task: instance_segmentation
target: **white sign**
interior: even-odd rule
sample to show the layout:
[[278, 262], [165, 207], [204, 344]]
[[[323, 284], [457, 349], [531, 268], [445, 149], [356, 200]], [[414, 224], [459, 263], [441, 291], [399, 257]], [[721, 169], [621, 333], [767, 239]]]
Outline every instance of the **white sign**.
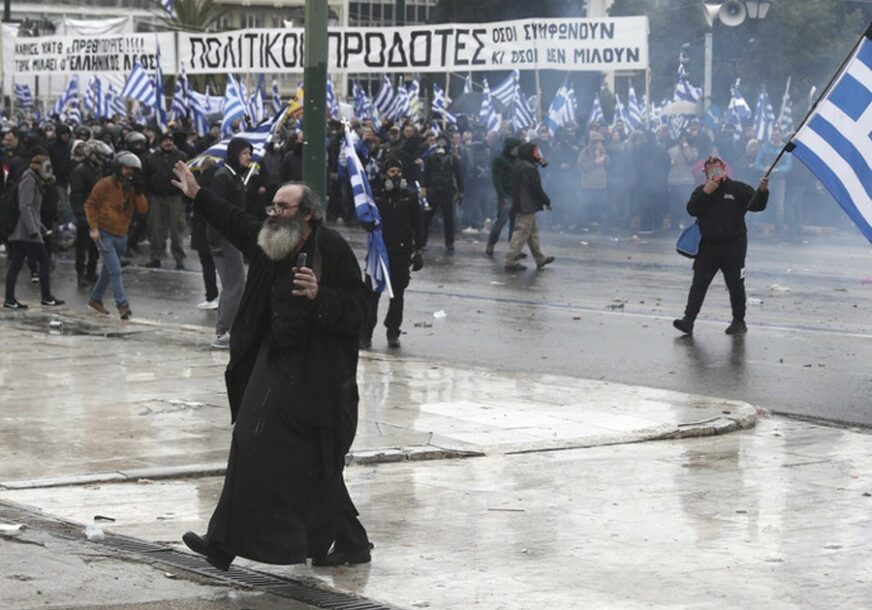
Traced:
[[95, 36], [51, 36], [31, 38], [15, 37], [13, 47], [13, 70], [16, 75], [39, 75], [54, 74], [58, 75], [83, 74], [128, 73], [137, 60], [148, 73], [156, 69], [158, 43], [160, 47], [161, 68], [165, 74], [174, 74], [176, 70], [175, 43], [173, 33], [132, 33], [126, 34]]
[[[329, 51], [327, 68], [331, 72], [377, 73], [402, 73], [524, 69], [549, 69], [565, 71], [596, 71], [643, 70], [648, 68], [648, 17], [625, 17], [598, 19], [531, 19], [479, 24], [450, 24], [373, 28], [331, 28], [328, 33]], [[253, 29], [214, 33], [178, 33], [178, 58], [189, 74], [240, 72], [302, 72], [304, 67], [304, 30], [300, 28], [284, 29]]]

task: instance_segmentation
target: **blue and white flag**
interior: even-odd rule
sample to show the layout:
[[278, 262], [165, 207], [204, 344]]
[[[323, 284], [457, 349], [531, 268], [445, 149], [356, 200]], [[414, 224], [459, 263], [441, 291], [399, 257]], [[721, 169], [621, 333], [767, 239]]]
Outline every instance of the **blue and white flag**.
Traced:
[[78, 79], [75, 75], [68, 83], [66, 89], [57, 99], [53, 109], [53, 113], [58, 115], [61, 120], [71, 120], [77, 123], [81, 122], [81, 115], [78, 106]]
[[109, 100], [104, 90], [102, 80], [94, 74], [89, 81], [85, 94], [85, 109], [88, 110], [93, 117], [98, 119], [107, 118], [111, 115]]
[[272, 96], [271, 100], [272, 106], [272, 110], [273, 114], [277, 113], [281, 111], [283, 106], [281, 97], [280, 92], [279, 85], [276, 79], [273, 79], [272, 84]]
[[535, 116], [533, 111], [530, 107], [529, 101], [523, 92], [519, 90], [515, 103], [512, 121], [513, 128], [517, 130], [523, 130], [531, 128], [535, 126]]
[[788, 78], [787, 84], [784, 93], [776, 122], [776, 125], [784, 132], [789, 132], [793, 130], [792, 101], [789, 94], [791, 78]]
[[188, 81], [183, 69], [177, 77], [175, 82], [174, 95], [172, 102], [172, 115], [175, 121], [180, 121], [186, 118], [189, 114], [191, 105]]
[[172, 16], [174, 5], [175, 0], [160, 0], [160, 5], [164, 8], [168, 15]]
[[109, 106], [111, 116], [116, 116], [125, 117], [127, 114], [127, 108], [124, 99], [117, 90], [112, 83], [109, 83], [107, 90], [107, 95]]
[[776, 117], [773, 106], [770, 102], [768, 94], [764, 85], [758, 98], [755, 110], [754, 124], [755, 138], [762, 143], [768, 141], [772, 128], [775, 124]]
[[154, 86], [151, 79], [147, 74], [140, 63], [137, 60], [134, 64], [122, 90], [121, 97], [132, 99], [151, 107], [155, 105], [156, 94]]
[[473, 88], [473, 83], [470, 71], [468, 74], [464, 81], [464, 87], [462, 92], [463, 94], [472, 93], [474, 89]]
[[270, 119], [263, 122], [253, 129], [238, 132], [226, 137], [206, 150], [189, 162], [190, 167], [199, 167], [206, 158], [210, 157], [221, 163], [226, 159], [227, 147], [232, 138], [242, 138], [248, 141], [252, 146], [252, 161], [258, 164], [262, 162], [267, 147], [281, 121], [284, 112], [282, 110]]
[[519, 89], [519, 71], [515, 68], [508, 77], [491, 91], [491, 96], [499, 101], [508, 109], [513, 108]]
[[630, 83], [628, 95], [627, 121], [631, 129], [636, 129], [643, 126], [644, 122], [643, 110], [639, 105], [633, 85]]
[[431, 111], [435, 114], [444, 117], [447, 122], [451, 124], [457, 124], [457, 118], [446, 109], [452, 100], [447, 98], [445, 92], [438, 84], [434, 82], [433, 87], [433, 99], [431, 103]]
[[419, 118], [421, 114], [420, 87], [418, 80], [416, 79], [411, 82], [408, 88], [408, 98], [409, 102], [410, 116], [415, 119]]
[[872, 242], [872, 142], [870, 135], [872, 131], [872, 26], [870, 26], [854, 53], [823, 98], [789, 143], [788, 148], [825, 186], [867, 239]]
[[674, 90], [673, 101], [687, 101], [697, 103], [702, 97], [702, 88], [695, 87], [690, 84], [687, 72], [683, 64], [680, 64], [678, 72], [678, 79]]
[[394, 103], [394, 91], [390, 79], [387, 75], [384, 75], [379, 89], [373, 101], [375, 107], [381, 115], [390, 118], [389, 113]]
[[500, 119], [496, 112], [492, 101], [487, 79], [483, 79], [483, 94], [479, 117], [481, 123], [489, 133], [499, 129]]
[[354, 113], [356, 117], [362, 120], [369, 118], [367, 102], [365, 92], [356, 79], [352, 84], [352, 96], [354, 107]]
[[339, 108], [335, 93], [334, 87], [332, 79], [328, 78], [326, 84], [326, 103], [327, 113], [330, 118], [335, 119], [339, 119]]
[[588, 130], [593, 124], [601, 124], [604, 122], [604, 118], [602, 108], [600, 101], [599, 94], [597, 93], [594, 98], [590, 114], [587, 123]]
[[562, 85], [557, 91], [548, 111], [542, 120], [542, 125], [547, 127], [553, 136], [558, 129], [572, 120], [571, 109], [571, 103], [569, 97], [569, 91], [566, 85]]
[[728, 105], [727, 116], [729, 121], [736, 127], [737, 131], [741, 132], [744, 122], [748, 120], [752, 117], [752, 113], [751, 109], [740, 90], [740, 79], [737, 79], [735, 83], [731, 88], [731, 98]]
[[35, 102], [28, 85], [26, 84], [20, 84], [16, 83], [14, 87], [15, 92], [16, 104], [26, 109], [35, 107]]
[[347, 159], [347, 167], [350, 180], [357, 219], [363, 223], [372, 223], [376, 227], [368, 234], [366, 259], [364, 271], [372, 280], [374, 292], [382, 292], [386, 290], [390, 298], [394, 297], [390, 276], [388, 256], [382, 233], [382, 221], [378, 208], [375, 203], [365, 169], [357, 155], [350, 133], [350, 129], [346, 129], [344, 149]]
[[237, 121], [244, 132], [245, 126], [245, 119], [247, 112], [247, 104], [241, 84], [232, 74], [228, 74], [227, 85], [223, 105], [223, 117], [221, 127], [221, 136], [226, 138], [234, 133], [233, 123]]
[[615, 106], [612, 127], [619, 120], [623, 122], [625, 126], [629, 126], [629, 117], [627, 113], [626, 109], [624, 105], [620, 99], [619, 94], [615, 93]]
[[259, 124], [265, 117], [264, 97], [265, 81], [265, 75], [261, 73], [256, 87], [250, 96], [248, 105], [249, 111], [249, 115], [255, 124]]
[[392, 106], [387, 113], [388, 118], [394, 121], [410, 116], [411, 107], [407, 91], [404, 85], [400, 84], [396, 89]]

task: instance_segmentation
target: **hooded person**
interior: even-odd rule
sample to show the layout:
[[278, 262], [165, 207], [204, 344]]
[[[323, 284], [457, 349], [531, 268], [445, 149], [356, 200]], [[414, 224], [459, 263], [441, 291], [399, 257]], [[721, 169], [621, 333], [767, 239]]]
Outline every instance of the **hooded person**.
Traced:
[[[444, 242], [446, 250], [450, 252], [454, 250], [455, 202], [462, 198], [464, 184], [459, 159], [451, 152], [447, 139], [443, 134], [436, 138], [434, 152], [427, 157], [424, 164], [423, 185], [425, 189], [424, 193], [430, 206], [430, 210], [426, 211], [424, 216], [423, 247], [427, 242], [431, 223], [437, 210], [441, 210], [443, 225]], [[406, 165], [404, 162], [404, 173]]]
[[42, 208], [45, 195], [48, 189], [54, 190], [55, 180], [50, 159], [47, 151], [40, 147], [34, 147], [31, 152], [28, 166], [22, 173], [17, 185], [17, 203], [19, 214], [16, 226], [7, 239], [10, 250], [10, 261], [5, 280], [5, 290], [4, 309], [24, 309], [28, 307], [16, 300], [15, 291], [18, 275], [26, 259], [31, 257], [37, 262], [43, 306], [59, 306], [65, 302], [57, 299], [51, 294], [50, 283], [50, 261], [44, 238], [49, 232], [42, 220]]
[[345, 458], [355, 435], [358, 412], [357, 368], [359, 335], [369, 300], [354, 251], [339, 233], [323, 225], [324, 207], [318, 195], [305, 183], [286, 183], [277, 190], [264, 223], [220, 198], [212, 189], [201, 189], [184, 163], [177, 166], [177, 186], [194, 201], [194, 209], [246, 257], [249, 263], [244, 293], [231, 335], [230, 358], [225, 375], [233, 429], [224, 487], [205, 535], [186, 532], [183, 541], [218, 569], [227, 570], [235, 556], [273, 564], [303, 563], [312, 556], [314, 566], [369, 563], [371, 545], [343, 480]]
[[537, 269], [541, 269], [555, 260], [553, 256], [545, 256], [540, 249], [538, 228], [536, 223], [535, 214], [544, 209], [551, 209], [551, 201], [543, 189], [537, 166], [544, 166], [546, 162], [535, 143], [523, 143], [518, 148], [518, 157], [512, 168], [512, 205], [516, 215], [516, 226], [511, 238], [510, 249], [504, 266], [507, 271], [522, 270], [527, 267], [519, 262], [522, 248], [526, 243], [537, 265]]
[[[237, 248], [223, 236], [221, 232], [210, 226], [206, 230], [209, 248], [221, 285], [218, 304], [218, 313], [214, 339], [211, 346], [216, 349], [229, 349], [232, 322], [236, 315], [243, 292], [245, 281], [244, 258]], [[212, 179], [212, 187], [219, 196], [230, 205], [243, 211], [247, 210], [247, 186], [245, 180], [250, 167], [253, 147], [246, 139], [235, 137], [228, 144], [225, 162], [215, 173]]]
[[498, 242], [504, 226], [509, 222], [509, 235], [510, 239], [514, 228], [514, 214], [511, 201], [511, 171], [517, 156], [521, 140], [513, 137], [507, 137], [501, 154], [495, 157], [492, 163], [492, 182], [497, 194], [497, 214], [489, 235], [485, 251], [488, 256], [493, 256], [496, 243]]
[[[402, 162], [394, 156], [389, 156], [382, 162], [374, 194], [374, 198], [382, 220], [381, 228], [388, 256], [392, 294], [384, 322], [387, 332], [387, 343], [390, 348], [399, 348], [404, 305], [404, 292], [410, 281], [410, 270], [417, 271], [423, 267], [423, 258], [420, 252], [422, 233], [420, 205], [416, 193], [407, 188], [407, 182], [403, 176]], [[360, 348], [365, 349], [371, 348], [372, 334], [377, 323], [378, 307], [381, 293], [373, 290], [370, 294], [369, 310], [360, 336]], [[371, 289], [374, 281], [367, 275], [367, 284]]]

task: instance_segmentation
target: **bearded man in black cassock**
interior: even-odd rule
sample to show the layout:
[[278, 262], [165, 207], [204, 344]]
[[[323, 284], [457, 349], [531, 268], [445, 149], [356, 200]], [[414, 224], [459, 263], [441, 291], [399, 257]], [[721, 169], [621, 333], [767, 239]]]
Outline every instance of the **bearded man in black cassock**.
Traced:
[[312, 189], [301, 183], [288, 183], [278, 190], [263, 223], [199, 185], [183, 162], [175, 166], [176, 186], [194, 200], [194, 210], [246, 256], [250, 264], [244, 292], [231, 332], [230, 359], [225, 375], [234, 429], [223, 490], [204, 537], [187, 531], [183, 541], [218, 569], [226, 570], [236, 556], [273, 564], [303, 563], [311, 556], [314, 565], [338, 565], [370, 562], [371, 546], [343, 480], [344, 458], [352, 443], [357, 425], [358, 391], [356, 381], [358, 334], [368, 307], [368, 295], [356, 257], [340, 234], [322, 225], [323, 207]]

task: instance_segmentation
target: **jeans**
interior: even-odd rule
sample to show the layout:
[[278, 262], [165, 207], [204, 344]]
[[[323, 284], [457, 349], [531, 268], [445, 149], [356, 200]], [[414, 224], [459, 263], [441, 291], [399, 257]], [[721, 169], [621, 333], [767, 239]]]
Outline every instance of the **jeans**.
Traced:
[[503, 200], [499, 202], [499, 206], [497, 216], [493, 224], [487, 243], [489, 250], [492, 250], [493, 246], [499, 241], [503, 228], [508, 221], [509, 225], [509, 239], [511, 239], [511, 235], [514, 229], [514, 215], [511, 211], [511, 199], [507, 197]]
[[118, 307], [130, 305], [124, 292], [122, 279], [121, 258], [125, 253], [127, 248], [127, 235], [116, 236], [100, 229], [100, 240], [97, 246], [102, 258], [103, 263], [99, 277], [90, 296], [90, 300], [101, 302], [108, 287], [111, 282], [113, 296]]
[[51, 299], [50, 280], [50, 264], [48, 252], [44, 244], [40, 242], [20, 241], [12, 241], [7, 244], [10, 249], [10, 264], [5, 281], [5, 301], [15, 301], [15, 287], [18, 275], [27, 257], [37, 260], [40, 280], [40, 287], [43, 301]]

